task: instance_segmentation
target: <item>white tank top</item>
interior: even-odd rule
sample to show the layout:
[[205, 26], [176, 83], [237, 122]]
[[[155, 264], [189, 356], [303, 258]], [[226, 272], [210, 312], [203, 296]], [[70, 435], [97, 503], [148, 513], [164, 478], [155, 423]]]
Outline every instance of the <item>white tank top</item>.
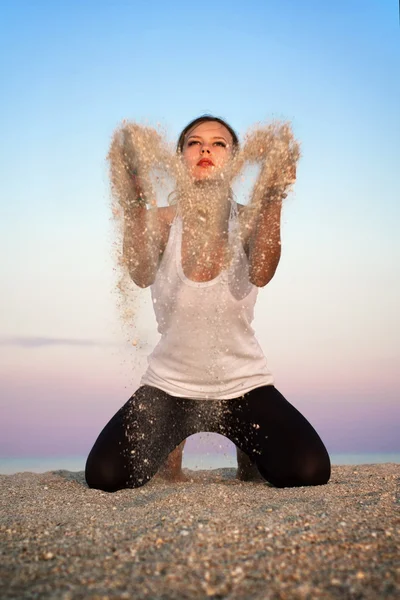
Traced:
[[172, 224], [167, 245], [151, 290], [153, 305], [161, 339], [148, 359], [148, 368], [141, 380], [141, 385], [155, 386], [173, 396], [195, 399], [231, 399], [239, 397], [257, 387], [273, 384], [273, 377], [268, 368], [266, 359], [256, 339], [251, 325], [258, 288], [249, 282], [249, 263], [235, 230], [238, 225], [237, 219], [230, 222], [230, 239], [233, 243], [234, 253], [229, 269], [221, 272], [213, 281], [195, 282], [186, 277], [183, 271], [181, 259], [182, 221], [177, 215]]

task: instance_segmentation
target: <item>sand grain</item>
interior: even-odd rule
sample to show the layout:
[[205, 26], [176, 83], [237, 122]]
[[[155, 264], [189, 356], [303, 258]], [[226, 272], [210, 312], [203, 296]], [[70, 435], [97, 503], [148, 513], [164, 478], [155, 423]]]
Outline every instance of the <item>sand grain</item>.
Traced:
[[399, 503], [398, 492], [399, 464], [334, 467], [331, 482], [326, 486], [285, 489], [276, 489], [262, 483], [243, 483], [235, 480], [233, 469], [203, 472], [186, 472], [193, 480], [173, 485], [154, 480], [142, 488], [109, 494], [87, 488], [82, 473], [59, 471], [38, 475], [30, 473], [0, 476], [1, 496], [1, 526], [0, 597], [4, 599], [37, 598], [88, 599], [123, 598], [204, 598], [257, 599], [355, 598], [370, 599], [399, 597]]

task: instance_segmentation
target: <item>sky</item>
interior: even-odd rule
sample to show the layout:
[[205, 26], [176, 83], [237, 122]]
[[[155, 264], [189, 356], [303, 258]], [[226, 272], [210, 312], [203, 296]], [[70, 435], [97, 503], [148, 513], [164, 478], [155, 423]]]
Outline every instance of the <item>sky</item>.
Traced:
[[[205, 112], [224, 117], [242, 137], [250, 126], [276, 118], [290, 121], [303, 149], [294, 193], [285, 200], [282, 227], [282, 258], [274, 278], [259, 294], [254, 327], [279, 389], [314, 425], [331, 452], [399, 452], [400, 382], [399, 176], [400, 94], [399, 9], [396, 0], [338, 0], [335, 4], [308, 0], [220, 1], [211, 5], [184, 2], [84, 1], [5, 0], [1, 5], [0, 32], [1, 78], [0, 217], [0, 457], [87, 455], [102, 427], [138, 387], [148, 354], [158, 339], [147, 290], [137, 291], [137, 317], [128, 332], [121, 327], [116, 306], [112, 224], [106, 157], [112, 132], [124, 118], [164, 128], [170, 140], [175, 140], [187, 122]], [[136, 349], [126, 341], [134, 337], [141, 341]]]

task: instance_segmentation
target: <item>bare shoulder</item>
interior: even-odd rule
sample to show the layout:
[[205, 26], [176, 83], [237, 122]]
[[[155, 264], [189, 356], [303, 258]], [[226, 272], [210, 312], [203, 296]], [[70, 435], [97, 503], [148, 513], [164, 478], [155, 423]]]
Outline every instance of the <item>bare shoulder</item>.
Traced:
[[176, 207], [174, 206], [168, 206], [166, 207], [161, 207], [157, 209], [157, 212], [160, 223], [161, 224], [165, 226], [169, 226], [170, 227], [175, 216], [176, 212]]
[[176, 206], [169, 206], [165, 207], [162, 207], [158, 208], [158, 213], [160, 221], [161, 221], [166, 224], [171, 225], [176, 213]]

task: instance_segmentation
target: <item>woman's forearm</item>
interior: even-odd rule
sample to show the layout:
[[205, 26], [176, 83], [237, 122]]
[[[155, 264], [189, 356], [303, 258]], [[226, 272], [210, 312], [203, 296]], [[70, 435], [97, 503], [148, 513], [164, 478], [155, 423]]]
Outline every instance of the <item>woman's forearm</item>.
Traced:
[[158, 267], [160, 255], [160, 238], [157, 214], [157, 209], [149, 210], [142, 204], [137, 203], [124, 210], [124, 228], [123, 251], [124, 261], [133, 280], [139, 287], [146, 287], [152, 284]]
[[278, 194], [274, 191], [268, 195], [262, 205], [249, 238], [248, 247], [250, 267], [250, 279], [253, 284], [259, 287], [265, 286], [272, 278], [279, 263], [281, 252], [281, 234], [280, 230], [281, 216], [283, 194]]

